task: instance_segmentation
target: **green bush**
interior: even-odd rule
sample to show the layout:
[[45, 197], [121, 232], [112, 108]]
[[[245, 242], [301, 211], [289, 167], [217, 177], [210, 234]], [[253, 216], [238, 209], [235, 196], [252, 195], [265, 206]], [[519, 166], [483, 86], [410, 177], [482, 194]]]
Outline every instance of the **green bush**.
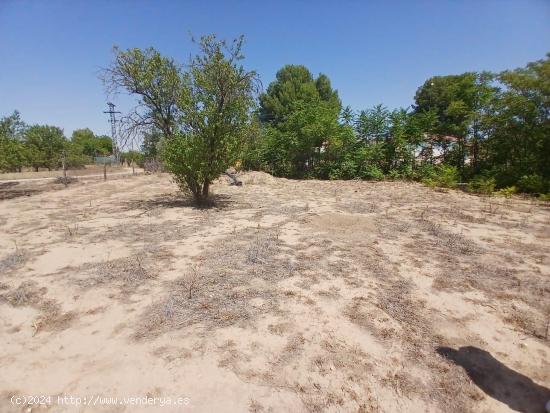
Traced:
[[384, 174], [380, 168], [376, 165], [367, 165], [363, 167], [358, 171], [358, 175], [361, 179], [372, 180], [380, 180], [384, 179]]
[[508, 186], [510, 187], [503, 188], [495, 192], [495, 195], [499, 196], [503, 196], [507, 198], [509, 198], [514, 194], [518, 192], [518, 190], [516, 186]]
[[481, 176], [478, 176], [468, 183], [467, 188], [468, 192], [489, 195], [493, 193], [495, 186], [495, 182], [496, 184], [495, 178], [491, 177], [489, 178]]
[[545, 182], [544, 178], [538, 175], [534, 174], [532, 175], [525, 175], [520, 178], [517, 184], [518, 188], [521, 192], [530, 193], [545, 193], [548, 188], [548, 182]]
[[541, 201], [546, 202], [550, 202], [550, 192], [545, 194], [540, 194], [538, 198]]
[[[346, 160], [339, 163], [335, 162], [330, 165], [328, 172], [328, 178], [332, 180], [345, 179], [353, 179], [356, 175], [356, 170], [357, 168], [355, 164], [352, 160]], [[324, 174], [317, 172], [317, 176], [322, 177]]]
[[411, 172], [411, 177], [416, 180], [423, 181], [424, 179], [428, 179], [433, 176], [435, 175], [435, 169], [434, 165], [428, 164], [423, 164], [418, 166]]
[[413, 170], [411, 166], [403, 166], [397, 169], [391, 169], [387, 175], [390, 179], [394, 180], [403, 179], [410, 179], [415, 177], [414, 171]]
[[422, 182], [431, 187], [456, 188], [458, 181], [458, 172], [456, 167], [445, 165], [440, 165], [433, 167], [433, 169], [425, 169], [423, 172], [427, 175], [422, 178]]

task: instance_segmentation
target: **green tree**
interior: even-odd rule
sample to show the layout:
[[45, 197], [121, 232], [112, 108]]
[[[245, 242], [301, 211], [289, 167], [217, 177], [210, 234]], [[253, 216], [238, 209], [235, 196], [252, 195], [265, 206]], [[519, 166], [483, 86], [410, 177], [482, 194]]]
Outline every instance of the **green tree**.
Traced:
[[493, 97], [488, 114], [485, 118], [485, 128], [491, 132], [482, 148], [484, 153], [483, 168], [497, 178], [497, 186], [502, 187], [514, 185], [521, 180], [543, 180], [550, 181], [550, 53], [545, 59], [530, 63], [526, 67], [500, 73], [498, 79], [502, 86], [501, 90]]
[[341, 104], [337, 91], [332, 89], [330, 81], [327, 76], [320, 74], [316, 80], [305, 66], [297, 65], [286, 65], [277, 72], [276, 80], [269, 85], [267, 91], [260, 96], [260, 109], [259, 114], [263, 127], [261, 135], [263, 138], [262, 163], [268, 170], [276, 175], [294, 177], [328, 176], [329, 164], [336, 162], [337, 153], [341, 153], [341, 142], [352, 136], [350, 127], [346, 128], [339, 123]]
[[90, 129], [86, 128], [84, 129], [79, 129], [74, 131], [70, 140], [80, 147], [83, 154], [91, 157], [112, 154], [112, 139], [107, 136], [96, 136]]
[[121, 89], [137, 97], [138, 101], [135, 109], [123, 119], [129, 135], [133, 132], [153, 127], [161, 131], [165, 137], [169, 139], [173, 138], [178, 131], [181, 113], [179, 101], [187, 99], [186, 94], [190, 93], [189, 77], [183, 73], [180, 66], [171, 58], [165, 57], [153, 48], [141, 49], [135, 48], [124, 51], [115, 46], [113, 50], [114, 54], [114, 61], [109, 68], [102, 70], [101, 77], [108, 93], [114, 93]]
[[26, 165], [28, 161], [28, 150], [22, 142], [26, 127], [26, 125], [21, 121], [19, 112], [14, 111], [12, 115], [0, 119], [0, 171], [21, 171], [22, 167]]
[[294, 111], [289, 114], [284, 122], [279, 123], [275, 126], [271, 125], [265, 125], [266, 145], [263, 156], [264, 163], [273, 174], [281, 176], [296, 177], [328, 177], [330, 165], [337, 161], [338, 156], [349, 139], [353, 139], [353, 134], [351, 128], [342, 126], [338, 121], [338, 109], [325, 102], [296, 103]]
[[492, 85], [493, 75], [487, 72], [478, 73], [469, 72], [460, 75], [438, 76], [428, 79], [417, 91], [415, 97], [415, 112], [424, 114], [431, 112], [436, 114], [437, 122], [433, 124], [434, 130], [429, 131], [432, 136], [432, 142], [437, 145], [444, 155], [446, 160], [458, 168], [462, 179], [466, 176], [465, 167], [466, 159], [471, 156], [473, 166], [477, 167], [479, 155], [479, 145], [483, 135], [481, 126], [483, 116], [491, 99], [497, 89]]
[[171, 59], [163, 57], [155, 49], [121, 51], [115, 48], [115, 60], [112, 66], [103, 73], [109, 89], [121, 87], [139, 96], [138, 116], [128, 115], [133, 127], [154, 126], [163, 133], [162, 156], [165, 164], [182, 190], [189, 190], [200, 205], [208, 202], [210, 183], [237, 160], [250, 118], [256, 90], [256, 72], [246, 71], [240, 62], [244, 57], [242, 53], [243, 37], [238, 38], [230, 44], [216, 39], [214, 35], [202, 36], [198, 43], [201, 52], [193, 58], [185, 70]]
[[359, 138], [365, 141], [372, 141], [379, 142], [388, 136], [390, 127], [390, 112], [387, 108], [380, 104], [370, 109], [361, 111], [358, 116], [356, 122], [356, 131]]
[[28, 149], [30, 165], [37, 171], [39, 167], [44, 167], [49, 170], [54, 169], [59, 167], [64, 147], [66, 141], [62, 129], [53, 126], [41, 125], [35, 125], [28, 128], [25, 133], [25, 143]]
[[90, 157], [83, 153], [81, 145], [76, 144], [71, 140], [64, 140], [63, 150], [61, 156], [61, 162], [67, 169], [74, 168], [81, 168], [90, 162]]
[[162, 136], [162, 132], [154, 127], [145, 130], [142, 135], [143, 140], [142, 141], [141, 149], [143, 153], [146, 160], [157, 160], [159, 153], [158, 155], [159, 144], [161, 140]]
[[385, 147], [386, 163], [385, 168], [387, 173], [393, 173], [394, 177], [410, 176], [412, 172], [412, 163], [414, 159], [414, 153], [417, 143], [417, 136], [410, 126], [412, 115], [405, 109], [396, 109], [391, 112], [389, 116], [390, 121], [390, 125], [388, 136], [385, 143]]
[[355, 114], [351, 107], [349, 105], [343, 108], [342, 109], [340, 115], [340, 119], [343, 124], [346, 125], [350, 126], [354, 124], [355, 118]]
[[260, 119], [264, 124], [268, 123], [275, 126], [284, 121], [294, 110], [298, 109], [297, 104], [301, 107], [310, 104], [316, 104], [323, 101], [327, 107], [331, 107], [339, 112], [341, 108], [341, 103], [337, 91], [332, 89], [330, 81], [327, 76], [320, 74], [317, 79], [314, 79], [312, 74], [305, 66], [299, 65], [286, 65], [277, 72], [276, 79], [268, 86], [267, 91], [260, 96]]

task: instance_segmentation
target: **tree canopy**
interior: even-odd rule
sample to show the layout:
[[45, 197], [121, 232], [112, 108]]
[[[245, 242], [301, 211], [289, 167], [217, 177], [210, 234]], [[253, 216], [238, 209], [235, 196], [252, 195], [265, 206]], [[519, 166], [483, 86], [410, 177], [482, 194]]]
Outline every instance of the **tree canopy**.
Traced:
[[245, 70], [240, 63], [244, 57], [242, 53], [243, 36], [230, 43], [218, 39], [213, 35], [201, 37], [197, 43], [200, 51], [191, 60], [185, 69], [153, 49], [121, 51], [115, 48], [115, 59], [111, 67], [103, 73], [108, 88], [122, 88], [138, 96], [138, 104], [135, 111], [126, 118], [127, 127], [131, 130], [154, 127], [163, 134], [161, 154], [167, 167], [182, 190], [190, 190], [198, 203], [205, 203], [208, 199], [210, 182], [237, 160], [242, 139], [250, 119], [256, 88], [256, 72]]
[[112, 153], [113, 151], [112, 139], [107, 136], [96, 136], [93, 131], [87, 128], [83, 129], [74, 130], [71, 139], [72, 142], [80, 147], [83, 154], [90, 157], [107, 155]]

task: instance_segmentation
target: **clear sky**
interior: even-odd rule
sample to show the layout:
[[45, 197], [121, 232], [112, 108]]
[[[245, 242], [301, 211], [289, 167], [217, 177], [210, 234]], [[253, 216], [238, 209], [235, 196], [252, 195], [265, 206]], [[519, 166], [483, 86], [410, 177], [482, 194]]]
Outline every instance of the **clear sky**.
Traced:
[[[105, 114], [107, 98], [97, 75], [99, 69], [110, 64], [113, 44], [123, 48], [152, 46], [184, 63], [195, 50], [190, 41], [189, 33], [196, 35], [215, 33], [225, 39], [245, 34], [245, 67], [259, 71], [264, 88], [272, 81], [277, 70], [284, 64], [304, 64], [315, 74], [322, 72], [330, 77], [344, 104], [360, 110], [381, 102], [391, 108], [411, 105], [415, 91], [428, 77], [479, 70], [500, 70], [522, 66], [527, 62], [543, 58], [550, 50], [550, 0], [358, 1], [208, 1], [101, 1], [97, 0], [31, 1], [0, 0], [0, 117], [18, 109], [26, 122], [61, 126], [68, 137], [76, 128], [89, 127], [97, 133], [110, 133]], [[129, 98], [120, 97], [113, 100], [122, 111], [129, 108]]]

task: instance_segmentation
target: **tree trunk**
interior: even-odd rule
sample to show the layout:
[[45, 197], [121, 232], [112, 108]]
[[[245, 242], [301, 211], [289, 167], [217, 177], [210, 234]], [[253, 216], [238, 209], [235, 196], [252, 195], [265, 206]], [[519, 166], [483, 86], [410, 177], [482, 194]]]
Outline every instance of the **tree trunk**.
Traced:
[[204, 199], [205, 200], [208, 198], [209, 194], [209, 182], [207, 181], [206, 180], [203, 184], [202, 192], [202, 196]]
[[67, 173], [65, 157], [64, 155], [62, 159], [63, 177], [63, 182], [65, 186], [66, 188], [68, 184], [67, 179]]
[[204, 182], [202, 185], [198, 184], [194, 187], [196, 189], [189, 187], [191, 190], [195, 199], [195, 203], [200, 206], [204, 206], [208, 203], [209, 193], [209, 182]]

